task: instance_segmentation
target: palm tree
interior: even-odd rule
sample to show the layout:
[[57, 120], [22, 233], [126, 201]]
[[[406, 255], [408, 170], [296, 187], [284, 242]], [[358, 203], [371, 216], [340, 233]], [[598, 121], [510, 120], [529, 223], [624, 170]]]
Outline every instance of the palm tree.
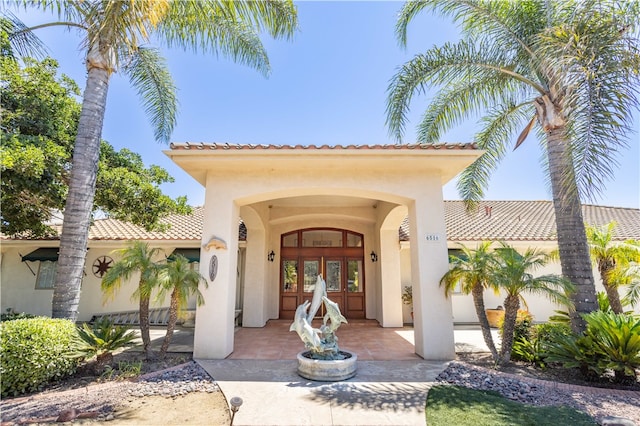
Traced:
[[168, 291], [171, 293], [170, 300], [170, 313], [165, 337], [160, 350], [160, 355], [163, 359], [167, 351], [177, 322], [178, 312], [187, 306], [188, 298], [193, 294], [196, 298], [196, 302], [198, 306], [204, 304], [204, 299], [198, 288], [199, 284], [202, 283], [208, 288], [208, 283], [200, 274], [197, 270], [193, 269], [187, 258], [181, 255], [174, 256], [165, 264], [161, 266], [158, 276], [158, 300], [164, 300]]
[[199, 50], [206, 53], [222, 54], [255, 68], [267, 76], [269, 69], [269, 61], [258, 34], [263, 31], [275, 38], [292, 36], [297, 27], [297, 12], [292, 0], [250, 1], [183, 0], [121, 1], [86, 0], [82, 1], [41, 0], [23, 3], [57, 14], [60, 20], [28, 28], [12, 14], [5, 12], [4, 17], [10, 20], [15, 31], [9, 37], [15, 52], [26, 54], [34, 52], [40, 46], [33, 43], [33, 30], [50, 26], [62, 26], [79, 30], [82, 35], [82, 46], [86, 52], [87, 80], [74, 148], [68, 195], [66, 202], [57, 273], [52, 304], [52, 317], [76, 319], [95, 189], [99, 150], [109, 82], [113, 73], [121, 72], [128, 76], [132, 84], [142, 98], [144, 107], [154, 127], [156, 140], [167, 142], [175, 125], [177, 107], [176, 90], [165, 62], [158, 50], [141, 46], [152, 39], [164, 42], [169, 47]]
[[549, 255], [536, 249], [527, 249], [523, 255], [508, 245], [501, 242], [501, 247], [496, 250], [496, 267], [491, 278], [494, 284], [502, 291], [506, 293], [506, 297], [504, 301], [505, 314], [502, 332], [501, 361], [505, 363], [510, 361], [511, 352], [513, 345], [514, 334], [517, 317], [521, 300], [525, 303], [523, 293], [537, 294], [545, 296], [554, 303], [572, 307], [571, 299], [566, 295], [573, 290], [573, 284], [560, 275], [550, 275], [536, 276], [532, 274], [535, 270], [545, 265], [553, 258]]
[[105, 301], [111, 299], [117, 292], [124, 281], [128, 281], [134, 273], [139, 273], [139, 279], [138, 286], [132, 297], [139, 299], [139, 320], [143, 349], [147, 358], [153, 358], [150, 335], [149, 312], [150, 299], [153, 291], [158, 285], [158, 278], [159, 266], [156, 262], [160, 253], [160, 248], [150, 248], [148, 244], [140, 241], [133, 241], [126, 247], [113, 252], [120, 257], [106, 273], [102, 280], [101, 287], [105, 295]]
[[[616, 164], [615, 157], [626, 144], [633, 127], [633, 114], [639, 104], [640, 46], [634, 30], [640, 20], [640, 3], [599, 0], [522, 0], [518, 1], [486, 0], [427, 0], [406, 2], [400, 12], [395, 31], [400, 43], [406, 45], [408, 25], [419, 12], [428, 9], [450, 17], [461, 25], [462, 41], [433, 48], [405, 63], [393, 78], [388, 89], [387, 123], [391, 133], [401, 141], [407, 121], [407, 114], [413, 95], [433, 86], [440, 87], [425, 112], [417, 130], [419, 142], [437, 143], [445, 131], [477, 114], [482, 114], [482, 129], [475, 137], [477, 146], [487, 152], [462, 173], [458, 186], [461, 196], [472, 206], [480, 200], [492, 172], [506, 154], [510, 144], [518, 148], [533, 128], [537, 129], [546, 158], [546, 164], [553, 197], [558, 242], [563, 275], [575, 283], [576, 291], [573, 297], [576, 307], [571, 319], [574, 331], [582, 331], [586, 325], [579, 315], [597, 309], [595, 288], [581, 208], [581, 197], [592, 197], [602, 191]], [[518, 129], [524, 129], [514, 142]]]
[[484, 291], [492, 286], [490, 278], [493, 273], [495, 261], [490, 247], [492, 243], [488, 240], [478, 245], [477, 249], [471, 249], [461, 244], [461, 255], [450, 255], [450, 268], [440, 280], [440, 286], [444, 286], [445, 293], [447, 297], [455, 291], [459, 284], [462, 294], [472, 294], [475, 308], [485, 342], [489, 349], [495, 362], [499, 363], [499, 356], [493, 340], [489, 323], [486, 314], [483, 295]]
[[588, 241], [592, 260], [597, 267], [602, 279], [602, 283], [607, 295], [611, 309], [616, 313], [623, 313], [623, 305], [620, 298], [618, 288], [627, 281], [632, 282], [633, 274], [628, 273], [634, 268], [633, 263], [640, 263], [640, 242], [635, 240], [628, 240], [624, 242], [614, 243], [613, 240], [616, 223], [611, 222], [602, 227], [587, 226], [586, 231]]

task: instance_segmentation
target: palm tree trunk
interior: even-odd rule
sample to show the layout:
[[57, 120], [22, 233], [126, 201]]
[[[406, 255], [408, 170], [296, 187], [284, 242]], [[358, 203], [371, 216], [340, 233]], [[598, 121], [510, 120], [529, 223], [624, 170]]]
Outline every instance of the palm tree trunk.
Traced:
[[607, 295], [609, 302], [611, 308], [614, 313], [619, 314], [623, 313], [623, 309], [619, 294], [617, 287], [611, 285], [609, 278], [610, 273], [614, 266], [608, 262], [600, 262], [599, 267], [599, 271], [602, 279], [602, 283]]
[[87, 251], [88, 237], [94, 198], [100, 148], [100, 144], [109, 80], [109, 72], [101, 68], [89, 68], [76, 140], [75, 140], [69, 189], [65, 207], [56, 278], [52, 302], [52, 317], [77, 320], [81, 286]]
[[478, 283], [472, 287], [472, 295], [476, 312], [481, 328], [484, 340], [492, 355], [493, 359], [496, 364], [501, 363], [493, 340], [489, 323], [486, 314], [483, 296], [484, 287], [479, 283]]
[[143, 350], [145, 353], [147, 359], [154, 359], [153, 351], [151, 345], [150, 333], [149, 314], [149, 307], [150, 301], [149, 297], [143, 297], [141, 294], [139, 302], [140, 311], [139, 314], [141, 336], [143, 343]]
[[517, 314], [520, 306], [518, 295], [508, 295], [505, 301], [505, 315], [502, 332], [501, 361], [503, 363], [509, 363], [513, 345], [514, 335], [517, 318]]
[[597, 309], [597, 301], [595, 287], [580, 200], [574, 173], [573, 164], [569, 150], [569, 143], [565, 135], [564, 125], [546, 130], [547, 138], [547, 151], [554, 206], [559, 251], [563, 275], [575, 285], [575, 291], [572, 296], [576, 311], [571, 313], [571, 324], [573, 332], [580, 333], [585, 330], [586, 325], [580, 314], [588, 313]]
[[177, 320], [178, 316], [178, 291], [176, 287], [172, 293], [170, 303], [170, 313], [168, 321], [166, 334], [160, 351], [160, 357], [164, 358], [170, 344]]

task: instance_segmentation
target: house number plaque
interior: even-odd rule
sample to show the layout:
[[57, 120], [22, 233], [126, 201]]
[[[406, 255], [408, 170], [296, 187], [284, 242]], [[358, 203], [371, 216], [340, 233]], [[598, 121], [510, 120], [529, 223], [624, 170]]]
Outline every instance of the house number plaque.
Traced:
[[218, 259], [216, 255], [213, 255], [211, 258], [209, 268], [209, 277], [212, 282], [214, 281], [217, 275], [218, 269]]

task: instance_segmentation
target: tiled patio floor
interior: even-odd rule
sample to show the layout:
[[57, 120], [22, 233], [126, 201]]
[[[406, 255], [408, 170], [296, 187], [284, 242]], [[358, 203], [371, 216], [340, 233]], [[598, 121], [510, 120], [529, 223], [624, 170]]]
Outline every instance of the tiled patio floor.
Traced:
[[[417, 360], [422, 359], [414, 353], [413, 328], [381, 328], [376, 320], [350, 320], [348, 324], [343, 324], [338, 331], [339, 343], [340, 348], [357, 353], [358, 359], [363, 361], [404, 360]], [[235, 334], [234, 351], [227, 359], [291, 360], [295, 360], [298, 352], [302, 351], [304, 347], [297, 333], [288, 331], [292, 320], [270, 320], [264, 328], [238, 328]], [[320, 325], [314, 322], [314, 327]]]

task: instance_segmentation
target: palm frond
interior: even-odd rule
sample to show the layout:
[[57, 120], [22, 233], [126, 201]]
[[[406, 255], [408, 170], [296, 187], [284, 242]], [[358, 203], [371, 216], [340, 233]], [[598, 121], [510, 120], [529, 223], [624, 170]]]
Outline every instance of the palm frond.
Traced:
[[424, 9], [428, 7], [432, 8], [434, 5], [434, 1], [419, 1], [413, 0], [411, 1], [406, 1], [401, 9], [398, 13], [395, 29], [396, 38], [401, 47], [406, 47], [407, 41], [407, 32], [409, 23]]
[[[441, 47], [433, 48], [404, 64], [392, 79], [387, 90], [387, 117], [386, 121], [390, 134], [401, 140], [407, 120], [407, 115], [413, 95], [425, 92], [428, 87], [435, 86], [443, 87], [440, 101], [433, 107], [435, 112], [447, 108], [447, 115], [454, 114], [451, 119], [441, 114], [426, 113], [421, 132], [425, 137], [432, 138], [439, 135], [447, 126], [457, 122], [471, 112], [493, 104], [499, 99], [503, 99], [509, 91], [523, 94], [544, 91], [545, 89], [528, 75], [517, 72], [514, 66], [509, 66], [510, 58], [496, 45], [478, 45], [464, 40], [457, 43], [447, 43]], [[449, 108], [444, 105], [447, 100], [457, 102]], [[431, 129], [431, 123], [441, 124]]]
[[509, 145], [515, 132], [522, 128], [523, 123], [535, 113], [530, 103], [510, 103], [506, 105], [499, 105], [482, 119], [484, 126], [481, 132], [476, 135], [475, 140], [478, 147], [486, 152], [463, 171], [457, 184], [458, 193], [470, 208], [483, 198], [485, 189], [489, 183], [492, 172], [496, 169], [506, 154]]
[[222, 12], [229, 18], [239, 22], [245, 22], [249, 23], [260, 32], [265, 31], [275, 38], [280, 38], [291, 39], [298, 28], [297, 9], [292, 0], [273, 0], [271, 1], [244, 1], [220, 2]]
[[475, 115], [485, 113], [487, 105], [503, 104], [506, 98], [512, 97], [512, 93], [517, 91], [517, 83], [505, 76], [491, 70], [481, 69], [465, 78], [459, 78], [439, 91], [427, 107], [422, 120], [418, 125], [418, 141], [425, 143], [439, 142], [443, 133]]
[[[250, 66], [267, 76], [270, 69], [269, 60], [256, 28], [253, 24], [254, 20], [259, 18], [250, 16], [245, 20], [240, 19], [240, 11], [232, 7], [232, 2], [225, 2], [223, 7], [217, 2], [182, 1], [172, 2], [172, 6], [163, 22], [158, 26], [158, 33], [163, 41], [170, 47], [178, 47], [206, 53], [221, 54], [239, 62]], [[270, 7], [269, 12], [273, 14], [276, 9]]]
[[158, 272], [158, 285], [159, 291], [157, 297], [157, 301], [162, 301], [170, 293], [175, 293], [177, 297], [178, 309], [185, 309], [188, 299], [191, 295], [195, 295], [197, 306], [201, 305], [205, 302], [203, 296], [199, 289], [199, 284], [204, 284], [205, 288], [208, 288], [208, 283], [200, 274], [197, 270], [192, 269], [188, 259], [181, 255], [177, 255], [161, 266]]
[[637, 26], [638, 12], [635, 23], [625, 14], [619, 14], [621, 5], [606, 2], [593, 9], [582, 5], [573, 12], [572, 18], [542, 33], [536, 44], [536, 51], [546, 58], [545, 63], [550, 75], [558, 76], [558, 85], [562, 87], [564, 95], [562, 102], [569, 126], [568, 131], [572, 141], [572, 163], [575, 175], [567, 178], [576, 180], [581, 196], [586, 199], [593, 199], [602, 192], [616, 169], [619, 153], [628, 146], [630, 134], [634, 132], [633, 114], [640, 108], [640, 42], [634, 34], [620, 30], [633, 25]]
[[140, 48], [132, 55], [130, 63], [123, 67], [123, 71], [129, 76], [131, 83], [137, 90], [142, 100], [145, 111], [150, 118], [154, 131], [155, 140], [167, 143], [169, 140], [176, 122], [178, 104], [175, 86], [165, 61], [158, 50], [147, 48]]
[[1, 52], [3, 56], [15, 59], [20, 58], [31, 57], [42, 59], [47, 56], [47, 49], [43, 42], [34, 34], [32, 30], [25, 25], [22, 21], [9, 11], [3, 11], [0, 15], [0, 31], [6, 33], [8, 37], [10, 45], [10, 50]]

